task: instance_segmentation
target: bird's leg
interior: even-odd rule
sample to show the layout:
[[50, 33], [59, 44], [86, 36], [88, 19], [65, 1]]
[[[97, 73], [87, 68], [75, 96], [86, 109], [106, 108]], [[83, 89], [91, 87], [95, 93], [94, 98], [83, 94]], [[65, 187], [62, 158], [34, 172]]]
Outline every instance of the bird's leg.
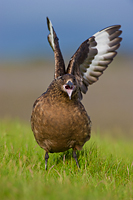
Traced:
[[73, 150], [73, 158], [75, 159], [77, 167], [79, 168], [78, 160], [77, 159], [76, 150]]
[[45, 170], [47, 170], [47, 165], [48, 159], [49, 157], [48, 152], [46, 152], [45, 157]]

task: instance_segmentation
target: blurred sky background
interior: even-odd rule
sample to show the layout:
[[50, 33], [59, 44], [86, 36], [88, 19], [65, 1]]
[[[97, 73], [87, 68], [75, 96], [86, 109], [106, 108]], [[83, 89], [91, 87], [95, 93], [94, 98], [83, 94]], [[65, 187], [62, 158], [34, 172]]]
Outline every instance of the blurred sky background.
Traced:
[[122, 35], [123, 39], [121, 47], [119, 52], [123, 52], [129, 54], [133, 54], [133, 41], [132, 37], [133, 31], [133, 0], [112, 0], [110, 1], [104, 0], [38, 0], [0, 0], [0, 57], [1, 61], [12, 60], [16, 60], [31, 59], [36, 57], [49, 58], [53, 58], [52, 52], [47, 41], [47, 37], [48, 33], [46, 22], [46, 15], [50, 18], [53, 24], [58, 36], [60, 40], [60, 44], [64, 57], [66, 56], [70, 58], [82, 42], [96, 32], [108, 26], [116, 24], [121, 24], [123, 33]]

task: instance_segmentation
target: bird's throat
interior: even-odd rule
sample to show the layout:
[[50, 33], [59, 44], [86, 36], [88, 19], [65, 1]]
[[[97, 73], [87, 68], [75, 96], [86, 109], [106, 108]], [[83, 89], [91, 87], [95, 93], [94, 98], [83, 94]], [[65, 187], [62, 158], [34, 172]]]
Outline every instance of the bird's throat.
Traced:
[[73, 89], [65, 89], [68, 95], [70, 100], [71, 100], [71, 96], [72, 96]]

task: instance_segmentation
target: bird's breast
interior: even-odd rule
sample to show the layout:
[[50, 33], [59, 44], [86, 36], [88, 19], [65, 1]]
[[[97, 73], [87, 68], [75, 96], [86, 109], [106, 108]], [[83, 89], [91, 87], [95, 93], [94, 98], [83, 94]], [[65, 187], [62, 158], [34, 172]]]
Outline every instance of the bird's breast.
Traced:
[[79, 146], [79, 148], [83, 146], [86, 141], [90, 138], [90, 120], [83, 106], [80, 102], [71, 102], [71, 100], [70, 99], [70, 103], [66, 104], [62, 102], [54, 104], [48, 103], [47, 101], [39, 103], [33, 111], [32, 116], [32, 129], [34, 133], [36, 139], [39, 145], [47, 151], [50, 152], [59, 152], [67, 150], [70, 148], [74, 148], [75, 145]]

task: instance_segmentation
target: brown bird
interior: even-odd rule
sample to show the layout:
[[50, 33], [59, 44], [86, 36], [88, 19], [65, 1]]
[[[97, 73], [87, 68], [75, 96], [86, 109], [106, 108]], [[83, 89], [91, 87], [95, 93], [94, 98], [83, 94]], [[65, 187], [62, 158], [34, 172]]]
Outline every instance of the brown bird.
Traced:
[[48, 28], [50, 32], [48, 36], [48, 41], [54, 52], [55, 60], [55, 70], [54, 79], [49, 86], [46, 92], [41, 95], [34, 103], [31, 118], [31, 126], [36, 140], [40, 147], [46, 151], [45, 158], [45, 169], [47, 169], [47, 162], [49, 157], [48, 153], [63, 152], [73, 147], [73, 156], [75, 160], [78, 167], [79, 167], [76, 154], [76, 150], [81, 150], [86, 141], [90, 140], [91, 132], [91, 121], [84, 107], [81, 102], [82, 97], [82, 93], [86, 94], [88, 86], [96, 82], [103, 72], [108, 66], [116, 55], [117, 54], [116, 50], [119, 48], [122, 38], [119, 37], [122, 32], [120, 29], [121, 25], [116, 25], [108, 27], [98, 32], [88, 39], [83, 42], [78, 49], [75, 54], [71, 57], [70, 61], [66, 70], [63, 58], [61, 53], [57, 36], [52, 25], [51, 21], [47, 17], [47, 22]]

